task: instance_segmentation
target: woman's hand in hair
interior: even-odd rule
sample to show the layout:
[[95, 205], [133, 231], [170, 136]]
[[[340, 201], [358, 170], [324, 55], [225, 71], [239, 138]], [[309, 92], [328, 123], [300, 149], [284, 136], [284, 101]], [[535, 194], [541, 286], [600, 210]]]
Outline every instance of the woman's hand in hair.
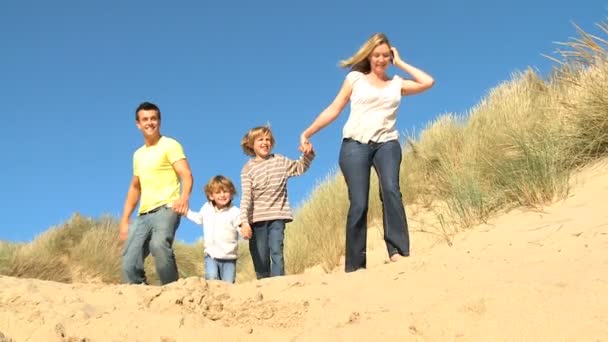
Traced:
[[391, 48], [392, 56], [393, 54], [392, 63], [395, 64], [401, 61], [401, 59], [398, 51], [396, 47], [392, 46]]

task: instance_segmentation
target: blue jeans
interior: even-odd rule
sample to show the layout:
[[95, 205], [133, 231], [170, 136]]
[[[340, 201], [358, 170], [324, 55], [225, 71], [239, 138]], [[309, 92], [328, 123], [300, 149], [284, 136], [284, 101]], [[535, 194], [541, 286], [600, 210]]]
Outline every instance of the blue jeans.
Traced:
[[270, 277], [281, 276], [285, 274], [283, 253], [285, 220], [260, 221], [252, 224], [252, 236], [249, 242], [249, 247], [257, 279]]
[[174, 253], [172, 247], [176, 231], [180, 222], [180, 216], [170, 208], [162, 206], [159, 210], [149, 214], [136, 217], [129, 228], [128, 237], [123, 252], [123, 275], [126, 282], [132, 284], [139, 284], [146, 283], [146, 278], [144, 268], [144, 260], [151, 253], [154, 258], [157, 273], [163, 285], [178, 280], [178, 272]]
[[347, 218], [346, 231], [345, 271], [350, 272], [366, 267], [367, 217], [371, 167], [373, 166], [378, 175], [383, 209], [383, 218], [384, 238], [389, 256], [397, 254], [404, 256], [409, 256], [409, 236], [407, 222], [399, 184], [399, 174], [402, 155], [401, 146], [397, 140], [380, 143], [371, 142], [364, 144], [352, 139], [344, 139], [340, 150], [339, 165], [347, 183], [350, 205]]
[[221, 280], [230, 283], [234, 283], [236, 275], [236, 260], [230, 259], [217, 259], [212, 257], [208, 255], [205, 255], [205, 280]]

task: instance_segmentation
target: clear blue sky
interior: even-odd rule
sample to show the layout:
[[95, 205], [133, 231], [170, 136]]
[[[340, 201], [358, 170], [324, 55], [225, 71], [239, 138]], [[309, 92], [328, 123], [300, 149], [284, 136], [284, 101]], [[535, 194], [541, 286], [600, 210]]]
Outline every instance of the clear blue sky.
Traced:
[[[225, 174], [239, 184], [239, 172], [246, 159], [238, 143], [248, 128], [270, 122], [277, 140], [275, 152], [297, 159], [298, 135], [334, 97], [347, 71], [337, 67], [338, 61], [351, 55], [373, 32], [385, 32], [405, 60], [435, 76], [436, 86], [425, 94], [404, 98], [399, 114], [399, 131], [420, 131], [427, 122], [446, 112], [462, 113], [478, 102], [491, 87], [509, 78], [512, 72], [531, 66], [546, 74], [553, 64], [540, 54], [552, 54], [560, 43], [576, 35], [572, 21], [592, 32], [598, 32], [594, 25], [607, 17], [607, 2], [597, 0], [575, 1], [546, 0], [526, 1], [318, 1], [27, 1], [5, 0], [0, 4], [0, 114], [3, 122], [0, 140], [5, 152], [2, 159], [0, 240], [28, 241], [52, 226], [62, 223], [75, 212], [94, 217], [109, 214], [119, 217], [131, 176], [132, 152], [144, 142], [135, 126], [133, 109], [142, 101], [157, 102], [163, 113], [161, 132], [182, 142], [196, 181], [190, 205], [197, 210], [205, 200], [201, 188], [212, 175]], [[306, 198], [316, 183], [336, 167], [341, 131], [348, 114], [348, 107], [336, 122], [312, 138], [318, 155], [308, 173], [289, 182], [289, 196], [295, 208]], [[184, 220], [176, 238], [190, 242], [201, 236], [200, 228]]]

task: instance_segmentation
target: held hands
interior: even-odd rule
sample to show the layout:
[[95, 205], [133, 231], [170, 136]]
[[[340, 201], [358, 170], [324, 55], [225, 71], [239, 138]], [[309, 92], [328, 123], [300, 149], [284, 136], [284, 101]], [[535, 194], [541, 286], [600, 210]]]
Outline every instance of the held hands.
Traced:
[[303, 134], [300, 137], [300, 142], [299, 151], [300, 151], [305, 154], [313, 154], [314, 152], [313, 146], [312, 145], [307, 137]]
[[180, 197], [179, 199], [175, 201], [172, 205], [172, 209], [177, 213], [181, 215], [186, 215], [188, 211], [189, 207], [189, 199]]
[[248, 240], [252, 237], [252, 230], [250, 224], [247, 222], [243, 222], [241, 225], [241, 234], [243, 238], [243, 239]]

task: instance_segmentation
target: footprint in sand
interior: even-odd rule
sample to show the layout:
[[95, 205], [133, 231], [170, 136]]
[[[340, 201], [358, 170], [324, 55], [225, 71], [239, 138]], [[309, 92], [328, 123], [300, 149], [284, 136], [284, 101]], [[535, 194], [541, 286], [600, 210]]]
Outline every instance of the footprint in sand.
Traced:
[[6, 336], [1, 332], [0, 333], [0, 342], [15, 342], [12, 339]]
[[360, 319], [360, 313], [358, 312], [352, 312], [350, 316], [349, 315], [348, 323], [351, 324], [357, 323]]
[[461, 310], [467, 313], [469, 313], [481, 316], [487, 312], [487, 308], [485, 299], [481, 297], [481, 299], [473, 301], [463, 306]]
[[87, 338], [83, 338], [77, 337], [72, 336], [68, 337], [65, 331], [64, 327], [61, 323], [57, 323], [55, 326], [55, 331], [56, 335], [59, 339], [59, 341], [64, 342], [90, 342], [91, 340]]

